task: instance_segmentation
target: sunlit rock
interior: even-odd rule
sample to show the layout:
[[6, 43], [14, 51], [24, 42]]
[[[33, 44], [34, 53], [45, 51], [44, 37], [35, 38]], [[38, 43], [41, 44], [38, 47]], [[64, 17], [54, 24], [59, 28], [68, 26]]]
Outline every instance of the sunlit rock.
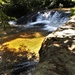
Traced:
[[69, 21], [70, 22], [75, 22], [75, 15], [73, 15]]
[[40, 62], [37, 67], [33, 73], [33, 75], [75, 75], [75, 24], [71, 22], [69, 22], [65, 24], [52, 33], [48, 35], [45, 39], [39, 52], [40, 58]]

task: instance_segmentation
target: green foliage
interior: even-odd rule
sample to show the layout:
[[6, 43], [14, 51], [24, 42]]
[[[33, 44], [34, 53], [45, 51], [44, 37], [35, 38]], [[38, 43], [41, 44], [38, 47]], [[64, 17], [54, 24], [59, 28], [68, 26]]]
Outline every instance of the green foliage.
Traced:
[[18, 18], [24, 15], [27, 15], [33, 12], [35, 12], [39, 10], [43, 10], [48, 9], [60, 7], [63, 8], [61, 7], [66, 7], [73, 6], [75, 3], [75, 1], [73, 0], [0, 0], [0, 2], [2, 5], [3, 6], [2, 9], [6, 14], [12, 17], [17, 17]]
[[9, 23], [7, 22], [11, 20], [9, 19], [13, 20], [11, 19], [16, 20], [16, 18], [7, 16], [1, 9], [0, 11], [0, 29], [1, 27], [5, 30], [7, 30], [5, 29], [11, 25], [7, 24]]
[[0, 0], [0, 3], [2, 4], [6, 3], [2, 0]]
[[75, 8], [74, 6], [71, 10], [71, 15], [75, 15]]
[[[2, 9], [3, 9], [3, 7], [7, 2], [7, 0], [0, 0], [0, 27], [3, 27], [5, 30], [5, 27], [9, 26], [8, 23], [9, 18], [10, 20], [10, 17], [5, 14]], [[8, 0], [8, 1], [9, 1], [10, 0]]]
[[0, 25], [4, 25], [4, 22], [5, 24], [8, 18], [7, 15], [6, 16], [2, 10], [0, 10]]
[[75, 0], [71, 0], [74, 2], [75, 2]]
[[3, 4], [9, 3], [11, 0], [0, 0], [0, 3]]

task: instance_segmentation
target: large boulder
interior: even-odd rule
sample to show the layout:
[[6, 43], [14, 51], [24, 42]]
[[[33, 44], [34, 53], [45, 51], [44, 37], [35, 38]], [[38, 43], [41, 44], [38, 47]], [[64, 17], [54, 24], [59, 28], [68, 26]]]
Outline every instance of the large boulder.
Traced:
[[34, 72], [33, 71], [32, 75], [75, 75], [75, 23], [71, 22], [69, 22], [65, 24], [52, 33], [48, 35], [45, 39], [39, 52], [40, 57], [40, 61]]

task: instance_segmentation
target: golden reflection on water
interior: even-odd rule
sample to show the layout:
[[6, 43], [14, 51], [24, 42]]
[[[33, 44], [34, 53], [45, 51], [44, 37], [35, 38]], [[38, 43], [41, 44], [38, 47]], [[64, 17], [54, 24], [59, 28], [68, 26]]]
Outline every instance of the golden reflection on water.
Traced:
[[[18, 34], [11, 37], [9, 38], [10, 37], [6, 37], [11, 40], [9, 41], [7, 41], [2, 44], [3, 45], [9, 44], [8, 45], [8, 47], [11, 48], [15, 48], [17, 50], [14, 52], [18, 52], [19, 49], [18, 49], [21, 45], [26, 46], [27, 50], [31, 50], [29, 51], [34, 52], [38, 55], [38, 52], [45, 37], [40, 34], [42, 33], [36, 32], [32, 34], [30, 34], [22, 33], [18, 35]], [[15, 37], [17, 38], [14, 38]], [[12, 39], [13, 38], [15, 39]]]

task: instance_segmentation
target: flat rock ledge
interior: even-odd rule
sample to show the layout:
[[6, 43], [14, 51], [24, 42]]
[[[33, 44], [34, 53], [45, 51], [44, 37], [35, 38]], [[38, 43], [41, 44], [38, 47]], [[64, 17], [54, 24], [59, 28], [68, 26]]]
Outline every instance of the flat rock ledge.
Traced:
[[40, 57], [40, 61], [38, 65], [34, 71], [33, 71], [32, 75], [75, 75], [75, 23], [73, 22], [69, 22], [65, 24], [59, 28], [55, 31], [48, 35], [45, 39], [39, 52]]

